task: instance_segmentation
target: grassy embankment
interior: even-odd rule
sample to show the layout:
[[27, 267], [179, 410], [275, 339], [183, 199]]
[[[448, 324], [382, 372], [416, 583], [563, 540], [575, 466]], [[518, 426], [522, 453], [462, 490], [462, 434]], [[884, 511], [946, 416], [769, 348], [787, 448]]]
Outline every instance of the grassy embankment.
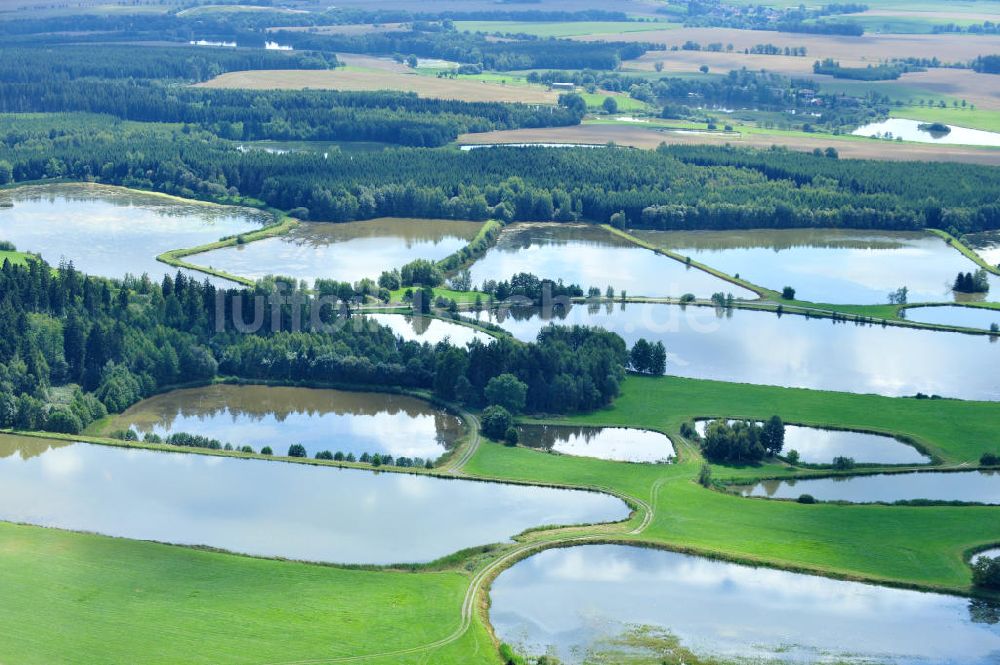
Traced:
[[211, 243], [190, 248], [184, 248], [166, 251], [155, 258], [160, 261], [175, 267], [193, 270], [248, 286], [253, 286], [254, 281], [244, 277], [235, 275], [209, 267], [199, 265], [183, 260], [187, 257], [209, 251], [226, 247], [234, 247], [238, 245], [281, 235], [286, 233], [300, 223], [296, 219], [289, 217], [278, 211], [273, 211], [276, 215], [276, 222], [260, 229], [243, 234], [227, 237]]

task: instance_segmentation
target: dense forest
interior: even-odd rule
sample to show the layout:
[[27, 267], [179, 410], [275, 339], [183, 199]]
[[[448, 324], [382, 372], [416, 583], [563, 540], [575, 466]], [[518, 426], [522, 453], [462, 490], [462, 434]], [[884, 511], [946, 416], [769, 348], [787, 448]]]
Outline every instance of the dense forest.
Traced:
[[593, 149], [493, 148], [468, 151], [400, 149], [358, 154], [269, 154], [262, 151], [239, 152], [232, 143], [196, 130], [156, 124], [113, 122], [99, 116], [0, 117], [0, 182], [62, 177], [128, 185], [192, 197], [229, 201], [235, 196], [250, 197], [308, 219], [343, 221], [381, 216], [407, 216], [466, 219], [610, 221], [611, 215], [622, 211], [628, 225], [661, 228], [703, 228], [832, 227], [918, 229], [930, 226], [961, 232], [1000, 228], [999, 169], [984, 166], [950, 163], [847, 161], [789, 151], [664, 145], [652, 152], [620, 148]]
[[228, 70], [306, 66], [321, 68], [336, 65], [336, 57], [258, 50], [186, 47], [163, 47], [138, 50], [117, 44], [86, 47], [0, 48], [0, 112], [92, 112], [129, 120], [193, 124], [230, 140], [355, 140], [378, 141], [416, 146], [439, 146], [454, 140], [461, 133], [508, 129], [579, 124], [580, 109], [514, 104], [454, 101], [419, 97], [411, 93], [382, 91], [368, 92], [218, 90], [171, 85], [170, 80], [201, 81]]
[[361, 53], [385, 56], [437, 58], [499, 70], [542, 68], [574, 68], [615, 69], [621, 62], [662, 46], [647, 43], [607, 42], [586, 43], [565, 39], [543, 38], [526, 35], [516, 40], [494, 40], [485, 35], [456, 31], [450, 21], [435, 22], [417, 21], [398, 31], [368, 34], [327, 34], [297, 30], [267, 31], [269, 27], [298, 27], [339, 22], [323, 13], [315, 17], [283, 13], [248, 12], [191, 15], [94, 15], [45, 19], [12, 20], [0, 22], [0, 32], [6, 45], [27, 46], [146, 41], [187, 43], [192, 40], [236, 42], [241, 47], [262, 48], [267, 41], [274, 40], [300, 51]]
[[[179, 274], [158, 284], [145, 277], [119, 282], [89, 277], [64, 264], [53, 270], [39, 259], [17, 266], [5, 260], [0, 273], [0, 330], [11, 331], [0, 338], [0, 427], [76, 432], [107, 412], [116, 412], [157, 391], [182, 382], [207, 381], [221, 375], [245, 379], [311, 384], [361, 384], [375, 387], [428, 389], [441, 398], [480, 407], [490, 401], [485, 389], [493, 377], [510, 373], [526, 386], [525, 408], [534, 411], [566, 412], [603, 406], [616, 396], [629, 357], [620, 337], [599, 329], [550, 327], [540, 332], [537, 343], [526, 344], [507, 338], [486, 343], [477, 340], [466, 348], [404, 341], [388, 328], [343, 313], [343, 308], [291, 292], [281, 293], [260, 283], [256, 290], [217, 291], [210, 283], [199, 284]], [[50, 388], [65, 385], [80, 386], [68, 399], [56, 399]]]

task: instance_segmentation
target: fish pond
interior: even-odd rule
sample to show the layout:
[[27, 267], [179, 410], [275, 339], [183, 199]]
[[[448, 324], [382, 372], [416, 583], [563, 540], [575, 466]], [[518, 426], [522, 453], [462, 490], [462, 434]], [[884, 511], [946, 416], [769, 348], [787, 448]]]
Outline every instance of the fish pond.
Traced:
[[936, 130], [931, 123], [901, 118], [890, 118], [883, 121], [867, 124], [854, 130], [853, 135], [877, 138], [950, 145], [995, 146], [1000, 146], [1000, 133], [945, 124], [949, 131]]
[[601, 326], [622, 336], [630, 347], [638, 338], [663, 341], [668, 355], [667, 374], [724, 381], [900, 396], [921, 393], [977, 400], [1000, 400], [1000, 384], [995, 380], [1000, 368], [1000, 346], [989, 336], [916, 329], [896, 326], [867, 325], [749, 310], [642, 303], [577, 304], [543, 313], [538, 308], [514, 308], [481, 315], [484, 320], [492, 320], [523, 341], [533, 340], [548, 323]]
[[520, 425], [518, 429], [518, 442], [523, 445], [568, 455], [590, 457], [614, 461], [648, 463], [661, 463], [670, 461], [676, 455], [669, 437], [657, 432], [632, 428], [555, 425]]
[[[271, 220], [270, 216], [254, 209], [222, 206], [189, 201], [122, 188], [91, 184], [55, 184], [23, 186], [1, 193], [0, 200], [12, 203], [12, 207], [0, 207], [0, 239], [13, 242], [19, 250], [40, 253], [51, 265], [58, 265], [62, 260], [71, 261], [77, 269], [89, 274], [115, 278], [146, 273], [156, 282], [165, 274], [175, 274], [177, 269], [156, 260], [156, 256], [169, 250], [196, 246], [212, 242], [224, 237], [253, 231]], [[184, 271], [201, 282], [206, 274], [196, 271]], [[213, 282], [234, 286], [231, 281], [212, 279]]]
[[638, 246], [607, 231], [599, 226], [562, 223], [520, 223], [506, 226], [493, 248], [471, 267], [472, 284], [480, 285], [487, 280], [504, 281], [521, 272], [533, 273], [539, 277], [580, 285], [585, 291], [590, 287], [599, 288], [602, 294], [609, 285], [618, 293], [625, 291], [628, 295], [663, 296], [681, 296], [687, 293], [706, 298], [717, 292], [732, 293], [735, 298], [756, 299], [756, 294], [705, 272]]
[[429, 476], [366, 471], [270, 461], [110, 447], [80, 443], [23, 456], [13, 455], [0, 459], [0, 520], [186, 545], [202, 545], [240, 553], [323, 562], [374, 564], [429, 561], [466, 547], [502, 541], [532, 526], [623, 520], [630, 511], [620, 499], [599, 493], [437, 478]]
[[792, 480], [766, 480], [752, 485], [735, 487], [742, 495], [780, 499], [797, 499], [805, 493], [820, 501], [841, 501], [855, 503], [871, 503], [921, 500], [936, 501], [949, 501], [990, 504], [1000, 504], [1000, 471], [971, 470], [952, 472], [917, 472], [845, 476]]
[[454, 414], [412, 396], [384, 393], [254, 385], [213, 385], [205, 387], [175, 390], [145, 399], [114, 418], [105, 431], [132, 429], [139, 434], [153, 433], [161, 437], [180, 432], [205, 436], [238, 446], [250, 445], [256, 451], [269, 445], [276, 455], [285, 455], [292, 444], [302, 444], [310, 457], [321, 451], [352, 453], [356, 456], [365, 453], [434, 460], [454, 446], [464, 433], [462, 421]]
[[907, 308], [902, 311], [906, 319], [917, 322], [989, 330], [996, 326], [1000, 326], [1000, 309], [980, 307], [956, 306], [931, 306]]
[[[794, 287], [798, 299], [830, 304], [882, 304], [888, 302], [888, 294], [904, 286], [908, 289], [908, 302], [937, 302], [959, 300], [982, 300], [985, 295], [957, 293], [952, 290], [958, 272], [974, 272], [978, 267], [939, 237], [920, 232], [814, 229], [760, 229], [724, 231], [661, 231], [635, 230], [630, 233], [656, 246], [669, 249], [731, 275], [736, 275], [755, 284], [780, 291], [786, 286]], [[988, 279], [994, 296], [1000, 292], [1000, 279], [991, 274]]]
[[764, 568], [756, 568], [671, 552], [617, 545], [587, 545], [544, 551], [521, 561], [497, 576], [490, 593], [490, 620], [499, 639], [531, 655], [553, 654], [566, 664], [645, 662], [821, 663], [879, 663], [889, 665], [988, 665], [1000, 655], [1000, 624], [981, 619], [1000, 611], [997, 602], [874, 586]]
[[446, 340], [455, 346], [462, 347], [473, 340], [477, 339], [488, 344], [494, 337], [471, 326], [426, 316], [416, 316], [400, 314], [389, 314], [373, 313], [366, 314], [365, 318], [387, 327], [407, 341], [413, 341], [435, 345]]
[[[800, 462], [808, 464], [830, 464], [835, 457], [849, 457], [862, 464], [906, 465], [930, 463], [932, 460], [914, 447], [890, 436], [872, 433], [820, 428], [785, 424], [783, 455], [792, 450], [798, 452]], [[699, 435], [704, 435], [709, 420], [698, 420], [694, 426]]]
[[230, 274], [256, 279], [270, 274], [287, 276], [310, 283], [319, 278], [355, 282], [363, 278], [377, 279], [383, 271], [400, 267], [415, 259], [439, 260], [464, 247], [477, 233], [481, 224], [477, 222], [399, 218], [382, 218], [368, 221], [342, 223], [320, 222], [303, 222], [285, 234], [241, 245], [214, 250], [188, 257], [190, 263], [214, 268]]

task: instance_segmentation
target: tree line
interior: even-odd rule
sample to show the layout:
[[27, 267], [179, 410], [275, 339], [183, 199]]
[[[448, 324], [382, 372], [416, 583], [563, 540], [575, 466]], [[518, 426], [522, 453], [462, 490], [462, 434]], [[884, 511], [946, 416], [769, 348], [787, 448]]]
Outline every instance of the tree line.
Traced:
[[[466, 348], [404, 341], [385, 326], [346, 326], [349, 315], [303, 296], [300, 310], [289, 299], [272, 307], [275, 291], [265, 282], [250, 290], [219, 291], [208, 282], [198, 283], [180, 273], [157, 282], [145, 276], [116, 281], [85, 276], [66, 263], [54, 269], [38, 258], [18, 266], [5, 259], [0, 276], [0, 426], [76, 433], [108, 412], [119, 412], [142, 398], [182, 382], [207, 381], [219, 376], [303, 384], [361, 384], [389, 389], [416, 388], [431, 390], [440, 398], [479, 407], [486, 401], [491, 378], [509, 373], [525, 386], [524, 407], [539, 412], [569, 412], [606, 406], [616, 395], [628, 360], [623, 340], [610, 332], [579, 327], [548, 327], [530, 345], [504, 338], [487, 343], [477, 340]], [[52, 386], [78, 385], [69, 404], [53, 400]], [[211, 441], [172, 435], [169, 444], [215, 447]], [[329, 324], [321, 328], [295, 326], [302, 320]], [[259, 320], [260, 328], [246, 327]]]
[[359, 154], [269, 154], [262, 151], [241, 152], [212, 135], [163, 125], [108, 123], [64, 117], [16, 119], [8, 115], [0, 122], [0, 178], [6, 171], [14, 181], [61, 177], [134, 186], [184, 196], [229, 201], [249, 197], [309, 219], [339, 221], [386, 216], [512, 220], [605, 221], [620, 212], [627, 226], [688, 229], [827, 227], [901, 229], [941, 228], [957, 233], [1000, 228], [1000, 169], [970, 164], [849, 161], [789, 151], [665, 145], [652, 152], [618, 148], [549, 150], [542, 148], [498, 147], [471, 151], [401, 149]]

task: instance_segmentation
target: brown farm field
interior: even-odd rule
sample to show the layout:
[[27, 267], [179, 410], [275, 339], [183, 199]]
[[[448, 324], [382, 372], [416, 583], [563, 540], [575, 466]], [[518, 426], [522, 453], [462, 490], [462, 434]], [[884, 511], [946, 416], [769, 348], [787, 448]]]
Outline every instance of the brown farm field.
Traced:
[[[668, 47], [680, 46], [689, 40], [705, 45], [712, 43], [733, 44], [735, 50], [742, 51], [755, 45], [769, 43], [781, 47], [806, 46], [808, 61], [830, 57], [840, 60], [844, 64], [866, 64], [896, 57], [937, 57], [944, 61], [966, 61], [985, 54], [1000, 53], [1000, 35], [908, 34], [868, 34], [858, 37], [801, 34], [770, 31], [757, 31], [722, 28], [681, 28], [670, 30], [573, 37], [583, 41], [642, 41], [664, 44]], [[658, 53], [646, 54], [643, 59], [655, 59]]]
[[463, 135], [458, 138], [458, 144], [513, 143], [567, 143], [600, 144], [611, 142], [620, 145], [651, 149], [662, 143], [697, 145], [734, 145], [762, 148], [780, 145], [796, 150], [811, 151], [816, 148], [835, 147], [843, 158], [909, 161], [948, 161], [1000, 165], [1000, 150], [959, 146], [925, 145], [872, 140], [839, 138], [827, 136], [778, 135], [743, 133], [738, 138], [717, 134], [664, 132], [642, 127], [607, 124], [585, 124], [580, 126], [549, 128], [507, 130]]
[[274, 27], [266, 29], [271, 32], [281, 31], [300, 32], [307, 32], [320, 34], [356, 35], [403, 31], [407, 29], [407, 24], [401, 23], [386, 23], [384, 24], [352, 24], [317, 26]]
[[497, 83], [472, 80], [455, 80], [411, 73], [371, 69], [349, 69], [332, 70], [272, 70], [229, 72], [197, 85], [210, 88], [354, 90], [361, 91], [392, 90], [416, 93], [420, 96], [474, 102], [520, 102], [532, 104], [556, 104], [559, 94], [539, 86], [513, 85], [507, 86]]
[[675, 51], [656, 51], [647, 53], [640, 58], [623, 62], [623, 70], [655, 71], [656, 62], [662, 62], [664, 75], [676, 73], [698, 73], [700, 65], [708, 65], [711, 73], [725, 73], [729, 71], [745, 68], [752, 70], [765, 70], [789, 76], [799, 76], [812, 75], [813, 58], [807, 57], [760, 55], [748, 55], [741, 52]]

